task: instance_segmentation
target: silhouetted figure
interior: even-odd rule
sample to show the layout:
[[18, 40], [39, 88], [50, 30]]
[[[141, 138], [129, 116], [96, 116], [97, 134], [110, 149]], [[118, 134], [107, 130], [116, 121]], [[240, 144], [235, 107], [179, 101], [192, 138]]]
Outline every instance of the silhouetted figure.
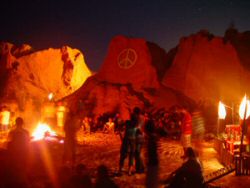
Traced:
[[170, 183], [168, 187], [171, 188], [203, 188], [204, 186], [204, 182], [201, 165], [197, 159], [194, 150], [190, 147], [189, 147], [186, 149], [185, 156], [187, 158], [186, 162], [183, 163], [181, 167], [171, 174], [171, 179]]
[[16, 118], [16, 128], [11, 131], [10, 132], [8, 136], [8, 141], [9, 139], [7, 151], [8, 149], [8, 163], [9, 167], [8, 171], [9, 173], [9, 177], [8, 186], [11, 187], [27, 187], [26, 180], [27, 182], [27, 175], [29, 156], [29, 149], [30, 139], [29, 132], [23, 128], [24, 121], [21, 117], [17, 117], [19, 118]]
[[141, 157], [141, 152], [144, 141], [144, 137], [142, 132], [141, 129], [137, 129], [136, 132], [136, 140], [135, 155], [135, 164], [136, 172], [139, 173], [143, 173], [144, 171], [144, 166], [143, 161]]
[[157, 150], [158, 148], [157, 142], [157, 138], [154, 121], [151, 119], [149, 119], [145, 125], [145, 130], [147, 137], [147, 160], [148, 158], [147, 164], [146, 183], [146, 187], [149, 188], [157, 188], [158, 186], [158, 179], [159, 163]]
[[134, 121], [135, 119], [136, 123], [136, 127], [142, 130], [143, 132], [145, 121], [143, 114], [142, 116], [141, 109], [139, 107], [135, 107], [133, 110], [132, 114], [131, 115], [131, 120]]
[[97, 177], [96, 182], [94, 187], [97, 188], [118, 188], [118, 187], [115, 183], [109, 176], [108, 172], [108, 168], [104, 165], [100, 165], [97, 170]]
[[63, 161], [73, 166], [74, 166], [75, 162], [76, 148], [76, 134], [79, 123], [77, 116], [71, 111], [70, 111], [66, 118], [64, 126], [65, 135], [64, 146], [64, 150]]
[[4, 188], [7, 187], [6, 182], [7, 177], [8, 179], [6, 172], [8, 168], [7, 163], [7, 158], [8, 158], [7, 154], [7, 150], [3, 149], [0, 149], [0, 188]]
[[118, 133], [121, 131], [123, 131], [123, 129], [124, 123], [121, 117], [120, 113], [116, 113], [115, 117], [114, 118], [115, 128], [115, 132], [119, 132]]
[[136, 138], [136, 126], [135, 128], [136, 123], [131, 121], [132, 120], [127, 120], [126, 123], [126, 128], [124, 136], [122, 139], [122, 143], [120, 151], [120, 156], [119, 169], [119, 173], [122, 173], [122, 169], [124, 165], [124, 161], [128, 155], [129, 157], [129, 167], [128, 172], [130, 176], [132, 173], [134, 163]]
[[75, 175], [72, 176], [71, 181], [71, 185], [75, 188], [91, 188], [93, 187], [92, 183], [91, 178], [88, 173], [86, 166], [83, 164], [78, 164], [76, 167], [76, 171]]

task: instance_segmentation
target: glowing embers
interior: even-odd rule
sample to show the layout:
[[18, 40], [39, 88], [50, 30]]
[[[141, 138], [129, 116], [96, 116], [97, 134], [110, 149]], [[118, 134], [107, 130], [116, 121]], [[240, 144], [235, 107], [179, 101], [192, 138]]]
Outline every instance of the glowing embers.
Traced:
[[57, 135], [50, 127], [50, 126], [45, 123], [41, 123], [39, 122], [37, 127], [32, 134], [32, 141], [36, 141], [44, 139], [46, 140], [50, 139], [49, 140], [57, 136]]

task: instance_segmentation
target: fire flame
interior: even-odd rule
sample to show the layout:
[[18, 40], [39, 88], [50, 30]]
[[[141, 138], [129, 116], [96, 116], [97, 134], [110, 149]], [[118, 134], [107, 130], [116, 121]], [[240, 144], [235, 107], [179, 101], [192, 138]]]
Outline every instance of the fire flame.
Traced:
[[54, 136], [57, 134], [53, 131], [52, 131], [50, 127], [45, 123], [41, 123], [39, 122], [37, 127], [33, 133], [32, 135], [33, 139], [33, 141], [39, 140], [43, 140], [41, 139], [45, 138], [46, 134], [53, 136]]
[[250, 114], [250, 101], [248, 100], [247, 99], [245, 94], [244, 98], [243, 98], [239, 108], [239, 114], [241, 119], [243, 120], [244, 119], [245, 109], [246, 111], [246, 118], [245, 116], [246, 120], [249, 116]]
[[226, 111], [225, 106], [222, 102], [219, 102], [218, 111], [218, 115], [219, 119], [225, 119], [226, 115]]

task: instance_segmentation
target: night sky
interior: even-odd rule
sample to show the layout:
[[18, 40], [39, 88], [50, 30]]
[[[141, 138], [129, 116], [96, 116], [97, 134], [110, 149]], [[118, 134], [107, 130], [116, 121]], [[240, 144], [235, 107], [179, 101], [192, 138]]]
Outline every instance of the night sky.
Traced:
[[0, 40], [11, 42], [18, 45], [25, 43], [29, 44], [37, 50], [52, 47], [58, 48], [66, 44], [71, 47], [80, 49], [85, 56], [85, 60], [90, 69], [97, 71], [105, 58], [110, 40], [117, 34], [123, 34], [127, 36], [139, 37], [156, 43], [167, 51], [176, 46], [182, 36], [187, 36], [202, 29], [206, 29], [216, 35], [223, 36], [226, 30], [232, 22], [240, 32], [250, 30], [250, 0], [175, 0], [171, 1], [167, 0], [121, 0], [78, 0], [15, 0], [2, 0], [0, 4]]

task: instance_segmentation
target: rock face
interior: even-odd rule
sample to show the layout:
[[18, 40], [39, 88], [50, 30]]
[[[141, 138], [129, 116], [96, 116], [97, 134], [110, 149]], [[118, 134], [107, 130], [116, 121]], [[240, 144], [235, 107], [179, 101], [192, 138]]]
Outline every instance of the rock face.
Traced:
[[145, 90], [137, 90], [130, 84], [120, 84], [108, 83], [108, 82], [99, 80], [98, 75], [93, 76], [89, 77], [82, 87], [73, 94], [63, 99], [69, 104], [69, 108], [73, 110], [78, 110], [82, 116], [92, 116], [96, 117], [99, 115], [106, 113], [113, 114], [119, 112], [124, 120], [130, 117], [130, 113], [134, 107], [139, 107], [142, 109], [146, 107], [152, 109], [168, 108], [174, 105], [178, 104], [193, 105], [193, 101], [181, 94], [168, 88], [161, 85], [159, 89]]
[[[243, 43], [242, 34], [238, 34], [234, 35], [234, 43], [238, 45], [238, 50], [233, 43], [232, 38], [224, 37], [216, 37], [204, 30], [190, 36], [181, 39], [179, 45], [167, 54], [159, 47], [142, 39], [127, 38], [123, 36], [117, 36], [111, 41], [107, 56], [100, 71], [94, 76], [88, 79], [84, 85], [73, 95], [66, 99], [72, 102], [72, 106], [81, 106], [80, 108], [84, 114], [101, 114], [105, 112], [112, 112], [119, 111], [126, 118], [133, 107], [167, 108], [173, 105], [179, 105], [193, 107], [201, 103], [209, 109], [206, 113], [207, 119], [217, 119], [217, 105], [219, 100], [225, 102], [238, 104], [246, 92], [250, 92], [250, 87], [247, 83], [250, 77], [247, 67], [248, 66], [247, 55], [250, 49], [247, 45]], [[243, 38], [246, 38], [246, 32]]]
[[239, 101], [250, 88], [246, 83], [249, 77], [249, 73], [242, 65], [237, 52], [234, 47], [230, 42], [226, 42], [222, 37], [215, 37], [205, 31], [200, 32], [187, 38], [182, 38], [178, 47], [178, 50], [171, 67], [166, 73], [162, 82], [165, 86], [170, 87], [183, 93], [187, 96], [197, 101], [211, 100], [217, 103], [219, 100], [234, 101]]
[[224, 38], [225, 42], [230, 42], [234, 47], [235, 48], [238, 55], [240, 61], [244, 68], [250, 71], [250, 52], [249, 54], [250, 48], [250, 31], [246, 31], [242, 33], [238, 32], [238, 30], [232, 26], [230, 28], [226, 30]]
[[245, 93], [250, 94], [250, 86], [248, 82], [250, 75], [249, 53], [250, 49], [249, 42], [250, 32], [239, 33], [231, 29], [226, 32], [225, 37], [216, 37], [206, 31], [201, 31], [188, 37], [182, 38], [178, 46], [167, 53], [157, 45], [138, 38], [130, 38], [123, 36], [117, 36], [113, 38], [109, 46], [108, 52], [100, 71], [90, 77], [91, 73], [85, 64], [81, 53], [77, 50], [66, 47], [59, 49], [50, 49], [38, 52], [33, 52], [31, 47], [25, 46], [19, 49], [10, 44], [0, 46], [1, 57], [0, 61], [1, 85], [4, 89], [2, 95], [8, 98], [17, 98], [20, 104], [28, 98], [36, 98], [40, 101], [44, 100], [50, 92], [55, 93], [55, 100], [62, 100], [68, 103], [70, 110], [79, 111], [82, 116], [91, 115], [96, 116], [107, 112], [111, 113], [120, 112], [123, 119], [127, 119], [131, 110], [136, 106], [143, 108], [147, 107], [153, 109], [168, 108], [175, 104], [192, 108], [200, 102], [209, 101], [206, 109], [209, 109], [207, 113], [208, 119], [216, 120], [217, 112], [217, 105], [219, 100], [239, 103]]
[[16, 100], [22, 108], [25, 106], [25, 102], [28, 98], [33, 99], [38, 103], [40, 103], [46, 99], [49, 93], [53, 93], [56, 101], [72, 93], [78, 89], [91, 74], [91, 72], [86, 65], [82, 53], [78, 50], [65, 46], [60, 49], [50, 49], [34, 52], [31, 51], [31, 47], [27, 45], [24, 45], [18, 48], [11, 44], [7, 43], [1, 43], [0, 48], [1, 55], [0, 58], [1, 73], [5, 73], [1, 75], [1, 88], [3, 100]]
[[117, 36], [112, 39], [109, 48], [108, 53], [100, 70], [98, 74], [99, 79], [105, 81], [112, 83], [126, 84], [130, 83], [135, 88], [141, 89], [142, 88], [159, 88], [159, 81], [156, 70], [153, 66], [152, 61], [152, 57], [146, 42], [144, 39], [131, 38], [127, 38], [123, 36]]
[[73, 110], [77, 110], [75, 107], [77, 106], [82, 115], [92, 115], [97, 116], [106, 112], [111, 113], [120, 112], [123, 119], [127, 119], [132, 109], [137, 106], [141, 108], [147, 107], [155, 109], [160, 108], [168, 108], [173, 105], [179, 104], [184, 105], [189, 105], [194, 102], [180, 93], [166, 87], [161, 84], [161, 81], [175, 54], [175, 50], [171, 51], [169, 57], [166, 52], [154, 43], [147, 42], [143, 39], [129, 38], [122, 36], [115, 36], [110, 44], [107, 56], [99, 72], [95, 75], [89, 78], [79, 90], [65, 99]]

